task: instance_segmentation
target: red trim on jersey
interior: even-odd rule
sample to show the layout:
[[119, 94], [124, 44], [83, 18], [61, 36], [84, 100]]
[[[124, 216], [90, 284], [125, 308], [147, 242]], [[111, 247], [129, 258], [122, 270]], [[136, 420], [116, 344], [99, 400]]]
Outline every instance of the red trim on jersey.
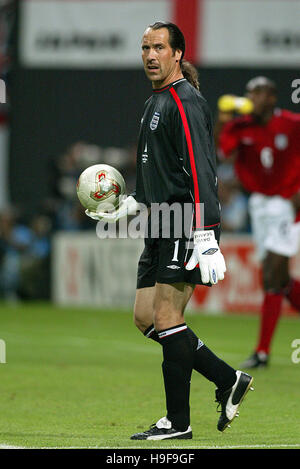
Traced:
[[[198, 264], [194, 267], [196, 268], [200, 268], [199, 263], [196, 263]], [[186, 266], [188, 263], [189, 262], [184, 262], [184, 266]]]
[[154, 94], [155, 93], [158, 93], [166, 90], [170, 85], [168, 85], [164, 87], [159, 89], [153, 89]]
[[187, 143], [189, 155], [194, 187], [195, 217], [196, 225], [196, 229], [201, 227], [200, 199], [199, 190], [195, 160], [192, 142], [190, 131], [186, 115], [181, 101], [179, 97], [174, 88], [170, 88], [170, 92], [172, 95], [178, 107], [181, 117], [183, 125]]
[[[203, 229], [204, 227], [204, 229], [207, 228], [212, 228], [220, 225], [222, 223], [220, 222], [217, 223], [212, 225], [204, 225]], [[197, 228], [193, 227], [193, 231], [197, 230], [195, 229]]]
[[203, 227], [205, 228], [209, 228], [214, 227], [220, 225], [220, 222], [212, 225], [207, 225]]
[[197, 59], [198, 25], [198, 8], [201, 8], [202, 0], [191, 0], [187, 1], [179, 0], [173, 0], [173, 6], [174, 10], [173, 13], [174, 23], [178, 26], [185, 36], [186, 48], [184, 57], [189, 61], [195, 63]]

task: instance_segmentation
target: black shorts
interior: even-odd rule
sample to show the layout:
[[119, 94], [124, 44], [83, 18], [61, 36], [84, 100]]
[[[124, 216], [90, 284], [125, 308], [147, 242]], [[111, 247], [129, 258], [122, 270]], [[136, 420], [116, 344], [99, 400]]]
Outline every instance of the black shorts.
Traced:
[[[200, 274], [200, 269], [197, 267], [191, 271], [186, 270], [185, 266], [189, 260], [193, 251], [193, 240], [188, 238], [183, 235], [180, 239], [172, 236], [169, 238], [145, 238], [145, 247], [138, 262], [137, 283], [137, 289], [154, 286], [156, 282], [169, 284], [182, 282], [186, 283], [203, 285]], [[220, 235], [220, 224], [213, 227], [217, 241], [219, 241]], [[207, 286], [211, 286], [211, 284], [203, 284]]]

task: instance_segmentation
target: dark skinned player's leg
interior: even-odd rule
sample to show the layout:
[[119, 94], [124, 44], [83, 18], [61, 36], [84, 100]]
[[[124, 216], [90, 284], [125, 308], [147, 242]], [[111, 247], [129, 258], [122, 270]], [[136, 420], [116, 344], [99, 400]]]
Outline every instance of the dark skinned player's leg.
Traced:
[[283, 295], [284, 297], [284, 290], [290, 282], [289, 269], [289, 258], [268, 251], [263, 263], [262, 269], [263, 271], [263, 278], [264, 298], [261, 311], [260, 327], [259, 334], [258, 343], [256, 348], [256, 352], [264, 352], [265, 354], [269, 354], [272, 340], [281, 314]]
[[288, 300], [294, 309], [295, 308], [299, 313], [300, 311], [300, 281], [292, 278], [291, 277], [287, 286], [284, 290], [285, 295]]

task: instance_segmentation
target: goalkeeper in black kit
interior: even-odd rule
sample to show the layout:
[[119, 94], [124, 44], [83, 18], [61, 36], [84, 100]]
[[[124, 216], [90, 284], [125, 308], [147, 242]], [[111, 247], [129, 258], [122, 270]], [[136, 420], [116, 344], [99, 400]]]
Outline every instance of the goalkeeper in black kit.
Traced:
[[[251, 386], [253, 378], [244, 372], [234, 369], [215, 355], [186, 324], [184, 317], [185, 308], [191, 297], [196, 284], [211, 286], [223, 279], [226, 268], [224, 259], [219, 247], [220, 225], [220, 208], [217, 192], [216, 163], [211, 116], [206, 102], [199, 91], [197, 72], [193, 66], [184, 60], [185, 44], [184, 36], [177, 26], [171, 23], [158, 22], [151, 25], [145, 30], [142, 40], [142, 56], [145, 72], [152, 83], [153, 93], [145, 104], [140, 130], [137, 157], [137, 170], [136, 193], [124, 199], [119, 208], [111, 213], [86, 213], [93, 218], [113, 223], [127, 215], [135, 214], [140, 204], [147, 205], [149, 214], [145, 246], [138, 264], [137, 285], [134, 313], [135, 324], [145, 336], [161, 344], [163, 356], [162, 365], [167, 413], [147, 430], [130, 436], [135, 440], [190, 439], [192, 435], [189, 400], [191, 375], [194, 369], [216, 385], [216, 400], [220, 405], [221, 411], [217, 426], [218, 430], [224, 431], [238, 413], [240, 404]], [[175, 207], [180, 210], [173, 210], [167, 225], [156, 207]]]

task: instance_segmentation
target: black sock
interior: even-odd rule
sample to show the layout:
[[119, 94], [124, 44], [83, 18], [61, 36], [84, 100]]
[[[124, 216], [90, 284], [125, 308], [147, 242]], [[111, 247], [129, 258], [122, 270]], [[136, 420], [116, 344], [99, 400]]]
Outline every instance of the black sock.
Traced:
[[157, 332], [156, 331], [154, 327], [154, 325], [150, 325], [143, 333], [146, 338], [149, 338], [159, 343], [160, 343], [159, 337]]
[[172, 423], [173, 428], [179, 431], [185, 431], [188, 427], [190, 423], [190, 409], [189, 405], [190, 385], [191, 375], [193, 367], [193, 350], [191, 342], [189, 338], [186, 325], [182, 324], [158, 333], [159, 340], [163, 348], [163, 359], [162, 367], [164, 380], [166, 399], [167, 413], [167, 417]]
[[[193, 369], [201, 374], [209, 380], [215, 383], [218, 389], [225, 390], [231, 387], [234, 383], [236, 379], [236, 374], [234, 369], [225, 362], [217, 357], [195, 334], [190, 328], [187, 328], [187, 332], [194, 351], [193, 356]], [[152, 324], [144, 333], [145, 336], [159, 343], [160, 343], [159, 336]]]
[[215, 383], [218, 389], [222, 391], [229, 389], [236, 382], [236, 373], [233, 368], [214, 354], [194, 333], [191, 329], [188, 330], [189, 337], [193, 346], [194, 354], [194, 359], [193, 368], [209, 380]]

